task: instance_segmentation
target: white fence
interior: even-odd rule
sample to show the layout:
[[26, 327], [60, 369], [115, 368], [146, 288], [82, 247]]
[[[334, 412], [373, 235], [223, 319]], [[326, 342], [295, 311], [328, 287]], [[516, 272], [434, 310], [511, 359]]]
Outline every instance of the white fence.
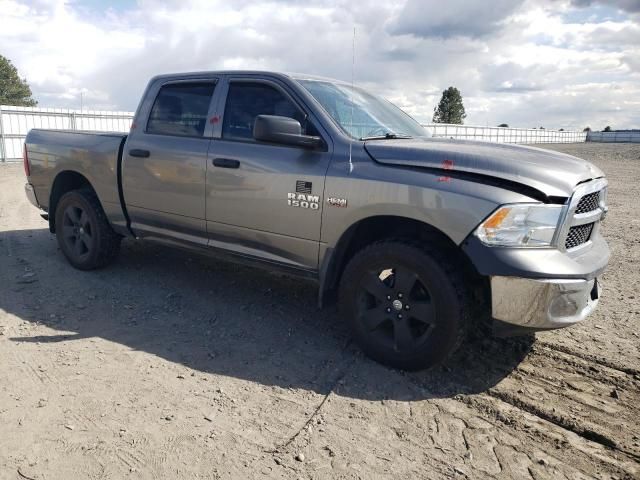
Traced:
[[0, 162], [22, 160], [23, 144], [28, 131], [33, 128], [97, 131], [109, 131], [128, 132], [133, 118], [133, 112], [74, 110], [51, 108], [4, 106], [0, 106]]
[[617, 142], [640, 143], [640, 131], [625, 131], [617, 132], [589, 132], [587, 136], [587, 141], [592, 142]]
[[532, 144], [537, 143], [572, 143], [585, 142], [587, 137], [586, 132], [537, 129], [526, 129], [522, 128], [475, 126], [469, 125], [435, 124], [425, 124], [424, 127], [430, 130], [434, 136], [459, 139], [472, 140], [477, 140], [502, 143]]
[[[0, 106], [0, 162], [21, 160], [23, 144], [28, 131], [32, 128], [65, 129], [72, 130], [128, 132], [133, 118], [133, 112], [71, 110], [50, 108]], [[532, 144], [537, 143], [573, 143], [589, 141], [600, 142], [640, 142], [640, 132], [589, 132], [549, 130], [445, 124], [424, 124], [435, 136], [450, 138], [487, 141], [491, 142]]]

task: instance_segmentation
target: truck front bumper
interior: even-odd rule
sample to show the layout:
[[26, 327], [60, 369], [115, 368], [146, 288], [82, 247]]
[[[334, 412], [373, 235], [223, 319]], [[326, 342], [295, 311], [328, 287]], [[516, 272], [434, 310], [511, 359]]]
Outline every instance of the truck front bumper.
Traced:
[[492, 276], [491, 281], [492, 315], [494, 319], [516, 326], [536, 330], [562, 328], [584, 320], [597, 306], [599, 296], [597, 279], [586, 280], [582, 279], [532, 279], [512, 277]]
[[487, 247], [472, 235], [461, 246], [481, 276], [489, 278], [492, 313], [495, 333], [502, 335], [525, 333], [529, 331], [563, 328], [584, 320], [597, 306], [599, 295], [598, 277], [602, 275], [609, 261], [610, 253], [607, 242], [597, 233], [585, 248], [573, 253], [562, 252], [556, 249], [539, 249]]

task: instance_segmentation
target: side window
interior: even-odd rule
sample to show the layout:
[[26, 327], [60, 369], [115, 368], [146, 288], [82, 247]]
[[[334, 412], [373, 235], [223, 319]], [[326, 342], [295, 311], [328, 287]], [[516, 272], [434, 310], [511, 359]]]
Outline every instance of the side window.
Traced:
[[160, 90], [151, 111], [147, 127], [147, 133], [169, 135], [197, 137], [203, 136], [207, 120], [207, 116], [215, 85], [211, 82], [182, 82], [163, 86]]
[[306, 119], [304, 114], [280, 91], [268, 85], [261, 83], [236, 82], [230, 84], [226, 104], [222, 129], [222, 137], [228, 139], [253, 140], [253, 127], [255, 119], [258, 115], [276, 115], [294, 118], [300, 122], [304, 132]]

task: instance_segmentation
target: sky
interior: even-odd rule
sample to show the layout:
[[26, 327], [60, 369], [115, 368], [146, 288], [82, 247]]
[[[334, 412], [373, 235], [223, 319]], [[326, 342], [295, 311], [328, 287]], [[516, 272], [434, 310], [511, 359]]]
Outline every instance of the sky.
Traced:
[[[467, 113], [466, 124], [579, 129], [586, 127], [640, 128], [640, 0], [175, 0], [0, 0], [0, 53], [11, 60], [31, 86], [35, 97], [43, 107], [80, 108], [81, 98], [85, 109], [134, 111], [149, 77], [161, 73], [223, 69], [260, 69], [313, 74], [351, 81], [353, 68], [355, 83], [391, 100], [421, 122], [430, 122], [443, 89], [453, 85], [461, 91]], [[355, 52], [352, 47], [355, 27]]]

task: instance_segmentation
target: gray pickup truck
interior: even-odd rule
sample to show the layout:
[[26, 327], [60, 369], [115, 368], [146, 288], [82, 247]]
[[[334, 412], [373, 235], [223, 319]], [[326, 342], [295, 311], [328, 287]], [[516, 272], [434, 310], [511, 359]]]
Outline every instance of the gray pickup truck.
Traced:
[[435, 138], [395, 105], [358, 87], [328, 79], [268, 72], [223, 71], [157, 76], [149, 82], [128, 135], [31, 129], [25, 143], [26, 196], [40, 209], [67, 260], [78, 269], [102, 268], [116, 258], [122, 238], [143, 238], [172, 243], [317, 280], [320, 306], [336, 300], [357, 342], [369, 356], [390, 366], [415, 370], [437, 364], [458, 348], [471, 326], [490, 317], [499, 333], [507, 334], [564, 327], [579, 322], [592, 312], [598, 301], [598, 279], [607, 265], [610, 251], [599, 230], [606, 211], [607, 182], [601, 170], [578, 158], [537, 148]]

